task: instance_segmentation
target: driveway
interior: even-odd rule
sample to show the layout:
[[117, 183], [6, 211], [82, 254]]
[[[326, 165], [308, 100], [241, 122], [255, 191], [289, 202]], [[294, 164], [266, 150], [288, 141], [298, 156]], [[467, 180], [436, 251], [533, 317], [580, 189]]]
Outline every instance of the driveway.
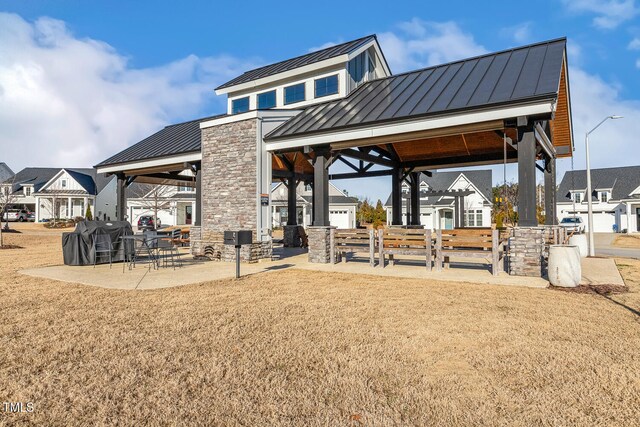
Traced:
[[594, 239], [596, 256], [597, 255], [615, 257], [623, 257], [640, 259], [640, 249], [620, 248], [611, 245], [616, 236], [616, 233], [594, 233]]

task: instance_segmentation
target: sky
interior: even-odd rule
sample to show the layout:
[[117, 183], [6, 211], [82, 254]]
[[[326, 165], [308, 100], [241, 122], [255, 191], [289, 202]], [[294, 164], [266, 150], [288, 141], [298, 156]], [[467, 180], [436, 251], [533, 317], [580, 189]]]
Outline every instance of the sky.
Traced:
[[[586, 0], [494, 1], [470, 8], [475, 2], [451, 0], [446, 2], [370, 1], [355, 10], [349, 3], [326, 1], [312, 7], [293, 1], [274, 2], [136, 1], [29, 0], [13, 1], [0, 0], [0, 160], [16, 171], [28, 166], [89, 167], [133, 144], [169, 124], [225, 112], [225, 96], [216, 96], [212, 89], [247, 70], [369, 34], [377, 34], [392, 71], [396, 73], [559, 37], [567, 37], [570, 89], [572, 101], [576, 169], [585, 169], [584, 133], [611, 114], [623, 115], [625, 119], [606, 122], [590, 138], [592, 168], [640, 165], [640, 0]], [[390, 190], [389, 177], [336, 182], [350, 194], [385, 200]], [[570, 159], [558, 161], [559, 177], [572, 167]], [[494, 184], [502, 182], [503, 167], [492, 167]], [[517, 165], [507, 165], [507, 178], [512, 181], [517, 175]]]

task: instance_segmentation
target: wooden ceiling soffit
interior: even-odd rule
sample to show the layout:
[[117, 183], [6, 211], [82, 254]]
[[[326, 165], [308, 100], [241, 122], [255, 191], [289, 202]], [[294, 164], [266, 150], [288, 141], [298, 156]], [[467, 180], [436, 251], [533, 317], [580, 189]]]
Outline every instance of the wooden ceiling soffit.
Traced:
[[426, 139], [427, 138], [453, 136], [463, 134], [486, 131], [500, 130], [504, 128], [504, 124], [503, 120], [494, 120], [485, 122], [462, 125], [412, 132], [359, 139], [338, 142], [330, 144], [333, 150], [338, 150], [347, 148], [367, 146]]
[[558, 157], [572, 157], [572, 133], [569, 106], [568, 91], [566, 79], [565, 63], [563, 63], [559, 86], [559, 94], [553, 119], [549, 121], [552, 144], [556, 147], [569, 147], [569, 149], [557, 150]]

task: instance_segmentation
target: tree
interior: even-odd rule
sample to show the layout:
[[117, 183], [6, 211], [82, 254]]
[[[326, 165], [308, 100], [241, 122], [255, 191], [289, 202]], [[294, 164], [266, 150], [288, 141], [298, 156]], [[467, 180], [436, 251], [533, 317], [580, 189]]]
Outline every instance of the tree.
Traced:
[[358, 204], [356, 215], [360, 224], [372, 223], [373, 217], [373, 208], [370, 203], [368, 198], [363, 198], [365, 199], [360, 200]]
[[1, 225], [1, 221], [3, 217], [5, 221], [4, 231], [9, 229], [8, 222], [8, 215], [5, 216], [7, 213], [9, 206], [14, 203], [16, 195], [13, 192], [13, 188], [15, 177], [14, 177], [4, 182], [0, 187], [0, 247], [4, 246], [3, 239], [3, 228]]
[[171, 197], [174, 193], [173, 189], [169, 186], [165, 185], [141, 184], [136, 183], [130, 187], [131, 191], [133, 195], [132, 199], [135, 199], [143, 209], [153, 213], [154, 223], [158, 227], [158, 213], [164, 211], [170, 211], [171, 207]]
[[373, 216], [372, 220], [373, 226], [376, 229], [385, 224], [386, 224], [387, 214], [380, 199], [378, 199], [375, 209], [373, 212]]
[[94, 219], [93, 218], [90, 204], [88, 204], [87, 207], [85, 214], [85, 219], [90, 221]]
[[53, 221], [53, 226], [56, 226], [59, 218], [60, 206], [60, 202], [57, 196], [52, 195], [50, 199], [50, 203], [44, 203], [40, 205], [49, 215], [49, 216]]

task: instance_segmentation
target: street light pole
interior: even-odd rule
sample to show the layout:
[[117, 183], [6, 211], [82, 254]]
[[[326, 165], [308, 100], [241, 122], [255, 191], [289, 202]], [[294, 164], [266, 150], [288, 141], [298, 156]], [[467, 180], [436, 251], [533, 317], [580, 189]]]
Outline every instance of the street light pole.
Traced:
[[585, 135], [586, 161], [587, 187], [586, 193], [588, 209], [588, 238], [589, 242], [588, 249], [588, 255], [591, 257], [595, 256], [594, 238], [593, 229], [592, 193], [590, 165], [589, 148], [589, 135], [609, 119], [619, 119], [623, 118], [622, 116], [612, 115], [606, 117], [596, 126]]

